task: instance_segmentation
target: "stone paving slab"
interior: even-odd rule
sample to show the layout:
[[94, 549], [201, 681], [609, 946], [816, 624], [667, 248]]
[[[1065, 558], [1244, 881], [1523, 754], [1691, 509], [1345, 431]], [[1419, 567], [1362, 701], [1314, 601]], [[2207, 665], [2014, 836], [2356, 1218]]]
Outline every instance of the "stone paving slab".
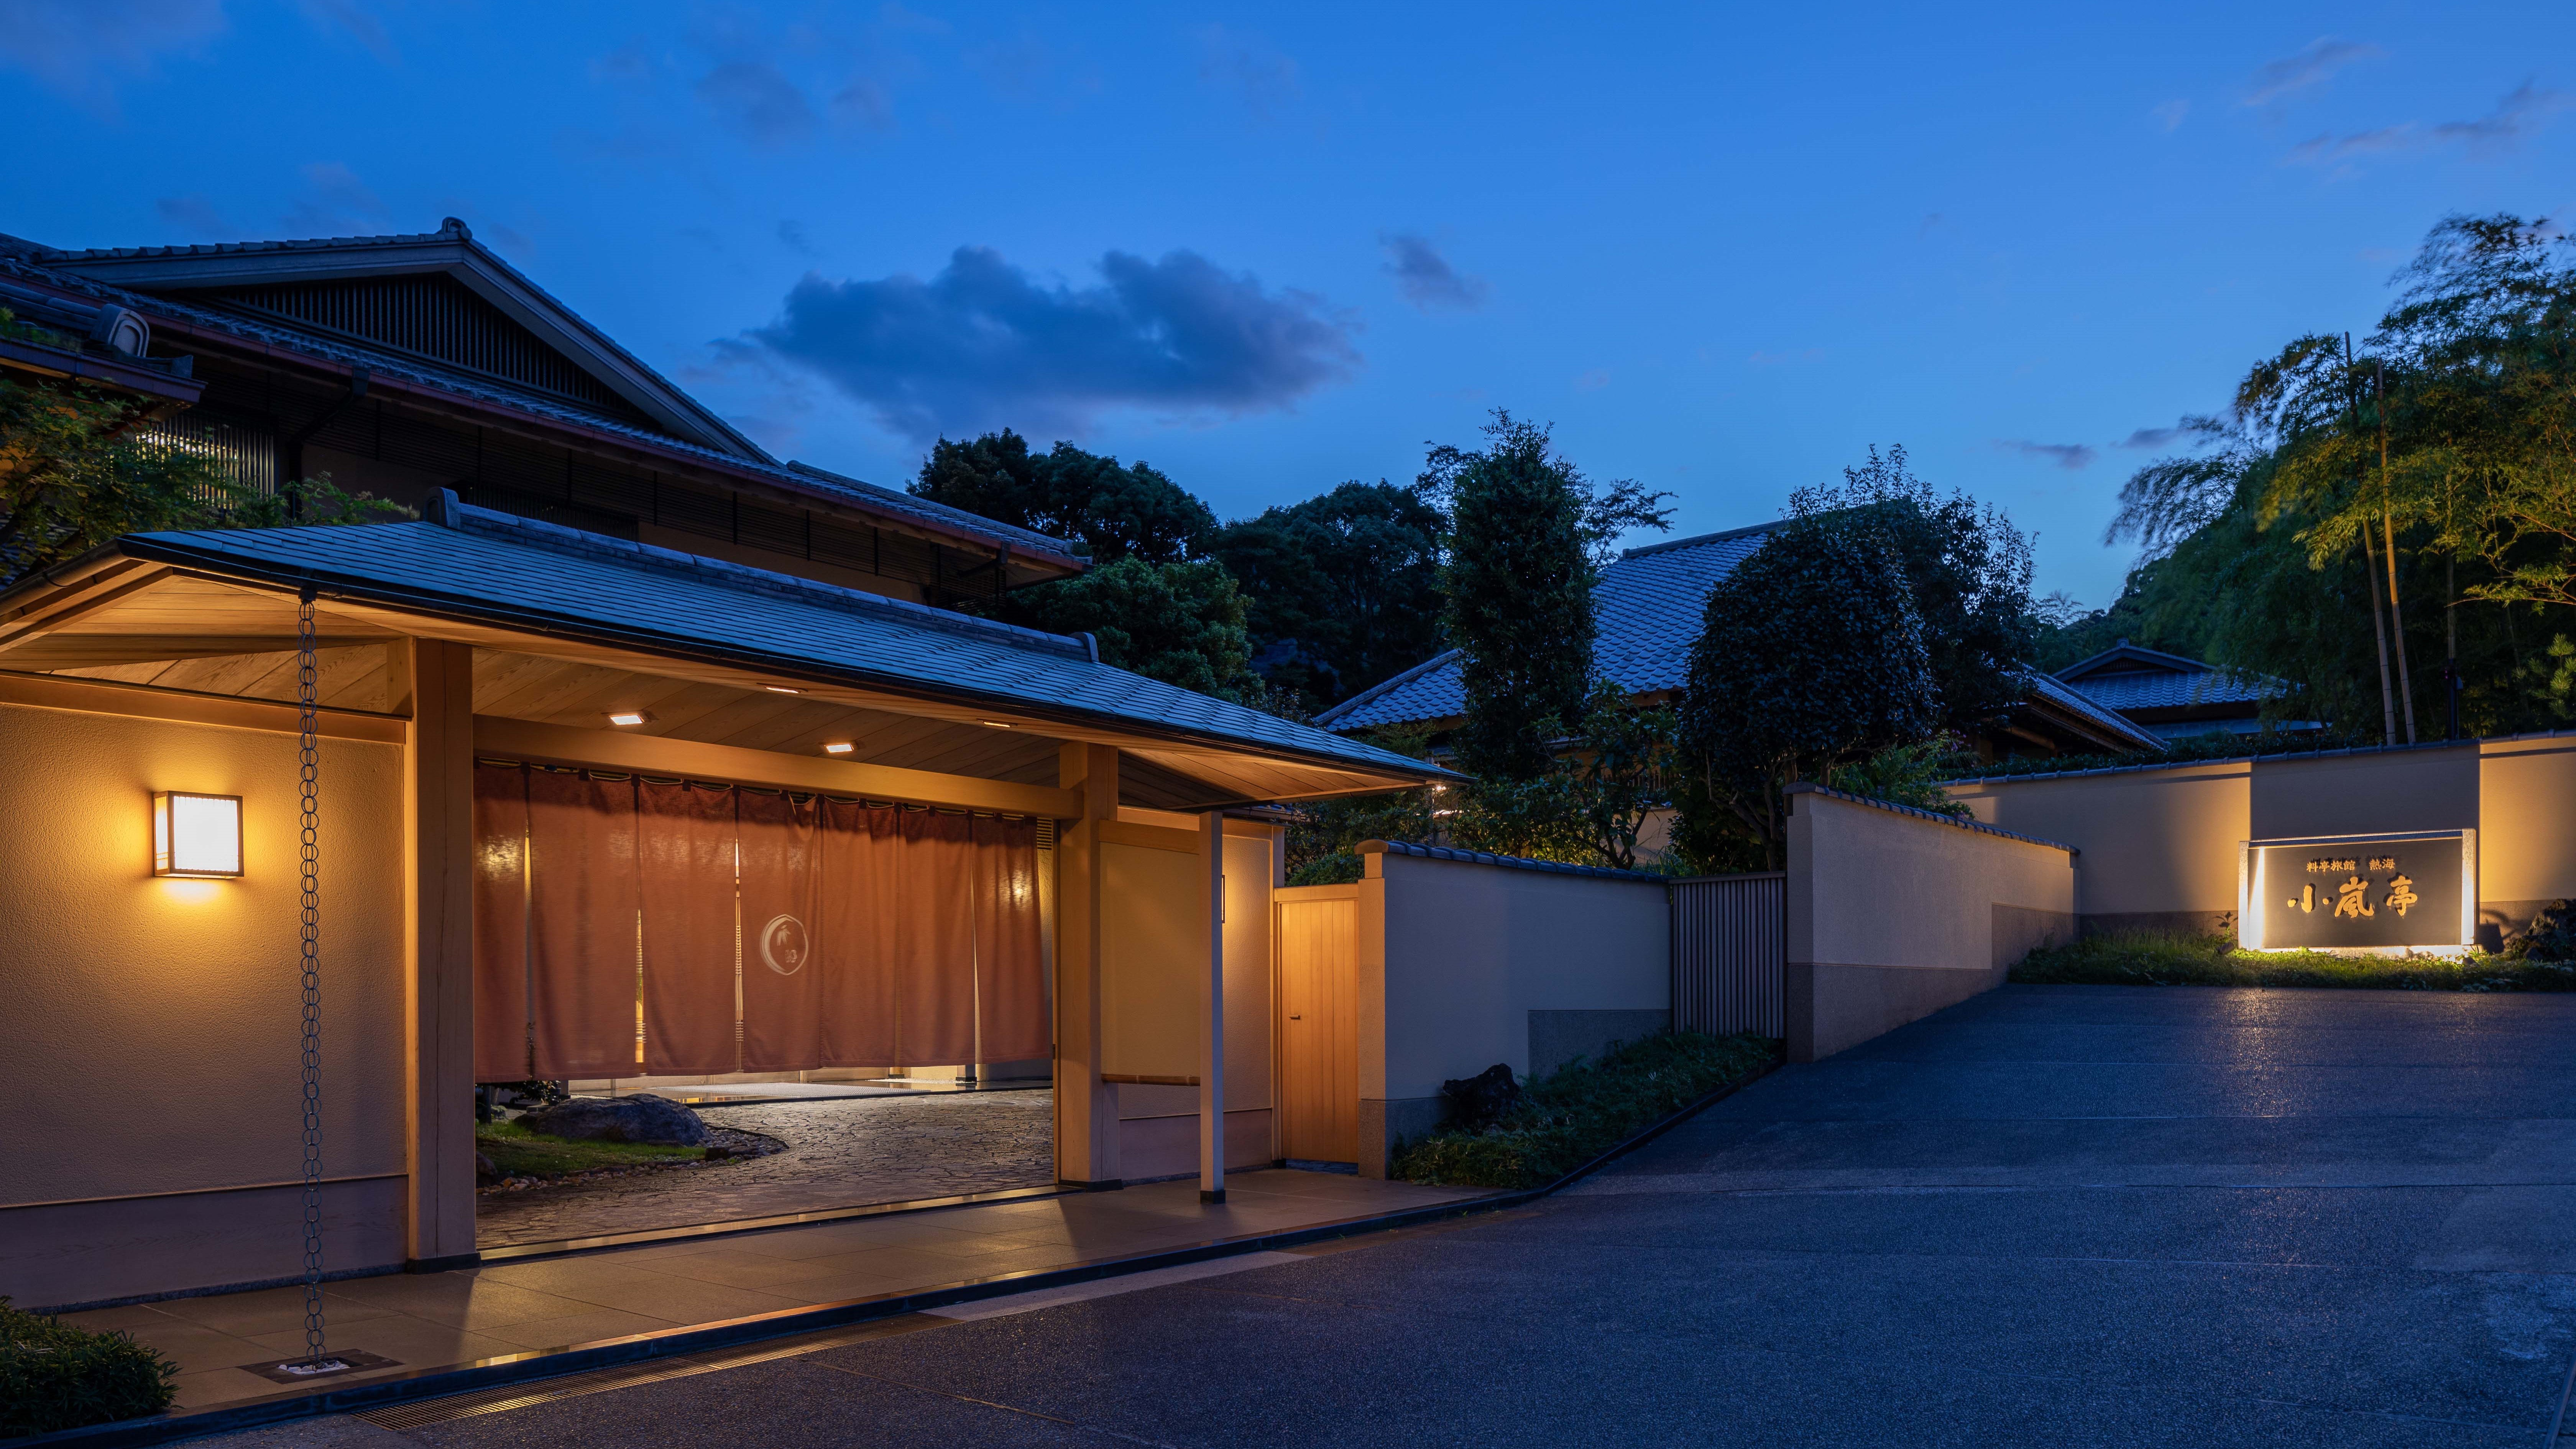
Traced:
[[1051, 1089], [1003, 1092], [893, 1094], [740, 1105], [707, 1104], [697, 1109], [709, 1124], [755, 1132], [786, 1141], [789, 1150], [760, 1158], [654, 1170], [563, 1186], [481, 1195], [478, 1199], [478, 1245], [488, 1248], [1053, 1185]]

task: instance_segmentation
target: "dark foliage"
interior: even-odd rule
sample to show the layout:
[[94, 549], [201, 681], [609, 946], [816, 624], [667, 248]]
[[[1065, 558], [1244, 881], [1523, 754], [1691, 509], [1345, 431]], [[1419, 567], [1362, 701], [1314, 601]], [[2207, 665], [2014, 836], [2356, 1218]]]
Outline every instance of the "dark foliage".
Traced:
[[1084, 543], [1096, 564], [1133, 556], [1154, 565], [1202, 557], [1216, 530], [1216, 520], [1204, 503], [1143, 461], [1122, 465], [1115, 458], [1092, 454], [1061, 440], [1046, 454], [1033, 454], [1022, 437], [1007, 429], [962, 442], [938, 440], [908, 492], [1008, 524]]
[[1260, 678], [1250, 670], [1245, 599], [1221, 565], [1209, 561], [1152, 563], [1130, 555], [1075, 576], [977, 603], [978, 611], [1011, 623], [1063, 634], [1091, 633], [1098, 641], [1103, 661], [1187, 689], [1265, 708], [1270, 699]]
[[160, 1413], [174, 1402], [177, 1365], [122, 1331], [94, 1332], [67, 1326], [54, 1319], [17, 1310], [0, 1296], [0, 1438], [46, 1433]]
[[1668, 527], [1663, 498], [1624, 480], [1600, 492], [1553, 448], [1549, 430], [1495, 410], [1484, 449], [1432, 448], [1418, 486], [1428, 496], [1446, 502], [1451, 520], [1451, 547], [1441, 575], [1446, 636], [1463, 654], [1466, 718], [1451, 743], [1464, 770], [1489, 781], [1526, 782], [1546, 774], [1559, 741], [1582, 715], [1593, 678], [1593, 590], [1611, 539], [1627, 527]]
[[1247, 620], [1257, 667], [1279, 691], [1316, 709], [1359, 692], [1439, 652], [1439, 566], [1447, 522], [1441, 511], [1414, 489], [1351, 481], [1322, 495], [1227, 525], [1216, 534], [1212, 555], [1237, 579], [1249, 602]]
[[1861, 764], [1891, 747], [1914, 744], [1936, 733], [1940, 700], [1909, 581], [1889, 542], [1847, 519], [1809, 517], [1786, 525], [1712, 591], [1692, 653], [1678, 731], [1675, 845], [1704, 869], [1780, 869], [1786, 845], [1785, 787], [1802, 780], [1831, 784], [1834, 766]]
[[1843, 483], [1799, 490], [1791, 499], [1790, 516], [1865, 530], [1883, 540], [1909, 581], [1929, 670], [1938, 689], [1940, 723], [1953, 730], [1966, 731], [2017, 704], [2025, 696], [2022, 668], [2040, 638], [2030, 593], [2033, 564], [2030, 540], [1996, 509], [1979, 505], [1962, 491], [1944, 496], [1911, 472], [1901, 444], [1882, 454], [1873, 446], [1862, 466], [1845, 469]]
[[1695, 1033], [1666, 1033], [1610, 1048], [1597, 1062], [1577, 1059], [1544, 1079], [1527, 1083], [1519, 1103], [1485, 1127], [1450, 1127], [1398, 1148], [1391, 1175], [1412, 1182], [1511, 1189], [1545, 1186], [1710, 1093], [1761, 1074], [1778, 1060], [1778, 1042], [1748, 1034], [1721, 1038]]
[[2461, 958], [2358, 956], [2316, 951], [2243, 951], [2231, 936], [2140, 932], [2096, 934], [2066, 945], [2035, 949], [2011, 970], [2013, 981], [2041, 984], [2172, 985], [2474, 991], [2576, 991], [2576, 962], [2509, 959], [2475, 953]]

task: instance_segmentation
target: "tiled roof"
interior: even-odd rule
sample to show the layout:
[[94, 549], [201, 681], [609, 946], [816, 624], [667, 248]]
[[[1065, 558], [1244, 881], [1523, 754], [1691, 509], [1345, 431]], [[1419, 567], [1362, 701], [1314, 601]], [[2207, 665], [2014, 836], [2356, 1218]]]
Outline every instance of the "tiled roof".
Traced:
[[2046, 699], [2060, 707], [2091, 722], [2097, 727], [2142, 748], [2160, 750], [2164, 747], [2163, 738], [2054, 677], [2034, 671], [2025, 676], [2034, 696]]
[[[1715, 584], [1756, 551], [1778, 522], [1630, 549], [1604, 569], [1596, 595], [1595, 669], [1637, 694], [1679, 690], [1685, 681], [1689, 647], [1699, 634], [1708, 596]], [[1466, 709], [1457, 651], [1453, 649], [1317, 715], [1317, 722], [1340, 731], [1458, 716]]]
[[2071, 688], [2109, 709], [2120, 710], [2224, 704], [2256, 705], [2280, 690], [2206, 667], [2198, 672], [2140, 670], [2094, 673], [2067, 682]]
[[1356, 848], [1359, 854], [1393, 854], [1418, 858], [1485, 865], [1503, 868], [1621, 880], [1657, 885], [1669, 885], [1669, 878], [1643, 872], [1502, 855], [1464, 849], [1385, 840], [1362, 841]]
[[[410, 356], [255, 320], [156, 294], [136, 293], [43, 265], [45, 256], [69, 258], [93, 254], [60, 252], [14, 238], [0, 238], [0, 276], [15, 277], [265, 346], [282, 348], [346, 366], [364, 365], [375, 375], [414, 383], [471, 399], [480, 405], [612, 435], [702, 464], [883, 515], [889, 514], [1021, 550], [1072, 561], [1078, 558], [1072, 543], [900, 492], [799, 464], [728, 453], [562, 401], [538, 395]], [[186, 254], [191, 251], [347, 245], [337, 242], [232, 243], [204, 248], [120, 249], [94, 255]], [[439, 240], [430, 234], [372, 239], [389, 243]]]
[[450, 502], [443, 509], [449, 521], [360, 526], [191, 531], [132, 535], [121, 543], [131, 553], [291, 583], [312, 582], [324, 593], [658, 648], [727, 657], [801, 676], [825, 675], [1040, 711], [1412, 778], [1441, 772], [1399, 755], [1092, 661], [1085, 642]]

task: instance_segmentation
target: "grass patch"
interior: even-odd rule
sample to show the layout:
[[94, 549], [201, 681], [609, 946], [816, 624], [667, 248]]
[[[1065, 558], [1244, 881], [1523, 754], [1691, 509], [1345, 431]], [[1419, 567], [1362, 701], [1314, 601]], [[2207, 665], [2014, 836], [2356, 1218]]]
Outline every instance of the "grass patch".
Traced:
[[178, 1366], [122, 1331], [96, 1332], [61, 1324], [58, 1320], [17, 1310], [0, 1296], [0, 1439], [45, 1433], [155, 1414], [171, 1406]]
[[1778, 1060], [1778, 1042], [1750, 1034], [1719, 1038], [1697, 1033], [1669, 1033], [1614, 1047], [1597, 1061], [1578, 1059], [1544, 1079], [1527, 1083], [1521, 1105], [1485, 1130], [1441, 1130], [1400, 1148], [1391, 1175], [1413, 1183], [1511, 1188], [1541, 1187], [1708, 1093], [1758, 1074]]
[[2576, 963], [2511, 958], [2475, 953], [2459, 958], [2399, 958], [2343, 955], [2314, 951], [2244, 951], [2227, 934], [2103, 933], [2067, 945], [2035, 949], [2011, 970], [2013, 982], [2044, 984], [2187, 985], [2482, 991], [2576, 991]]
[[553, 1177], [610, 1167], [629, 1167], [664, 1161], [704, 1159], [706, 1150], [701, 1147], [666, 1146], [564, 1139], [533, 1133], [514, 1121], [477, 1124], [476, 1147], [494, 1163], [504, 1177]]

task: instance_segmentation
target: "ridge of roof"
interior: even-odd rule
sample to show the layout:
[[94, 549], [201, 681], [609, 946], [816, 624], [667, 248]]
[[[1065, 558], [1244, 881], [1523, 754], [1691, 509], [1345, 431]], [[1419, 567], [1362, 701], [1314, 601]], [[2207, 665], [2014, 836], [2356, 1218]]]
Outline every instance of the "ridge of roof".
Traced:
[[1784, 518], [1722, 531], [1644, 545], [1621, 551], [1621, 561], [1669, 552], [1700, 547], [1773, 531], [1792, 521]]
[[39, 258], [48, 261], [71, 261], [195, 255], [239, 254], [285, 251], [348, 249], [352, 247], [410, 245], [448, 241], [473, 241], [471, 230], [462, 220], [449, 216], [436, 232], [411, 234], [380, 234], [364, 236], [180, 244], [134, 247], [86, 248], [59, 248], [35, 244]]
[[1096, 648], [1083, 637], [1059, 635], [756, 567], [575, 529], [568, 526], [462, 503], [451, 490], [441, 490], [441, 507], [431, 521], [456, 530], [498, 538], [511, 543], [592, 558], [662, 574], [689, 578], [727, 588], [897, 620], [915, 626], [1042, 649], [1096, 663]]
[[1314, 715], [1313, 722], [1321, 726], [1389, 693], [1463, 654], [1463, 649], [1451, 648]]
[[2134, 764], [2012, 774], [1960, 776], [1939, 781], [1940, 786], [2000, 785], [2091, 776], [2238, 764], [2250, 766], [2257, 763], [2477, 747], [2492, 743], [2576, 737], [2576, 728], [2489, 736], [2475, 736], [2452, 740], [2428, 740], [2405, 744], [2288, 750], [2265, 753], [2253, 752], [2195, 759], [2150, 761]]
[[0, 275], [18, 275], [61, 290], [117, 304], [265, 346], [286, 349], [342, 366], [365, 365], [374, 375], [444, 390], [484, 405], [514, 411], [548, 423], [593, 429], [713, 467], [784, 483], [805, 492], [873, 508], [1075, 563], [1084, 561], [1068, 551], [1064, 541], [901, 492], [771, 461], [729, 454], [695, 442], [447, 369], [411, 356], [259, 322], [160, 295], [139, 293], [69, 272], [61, 272], [0, 249]]

